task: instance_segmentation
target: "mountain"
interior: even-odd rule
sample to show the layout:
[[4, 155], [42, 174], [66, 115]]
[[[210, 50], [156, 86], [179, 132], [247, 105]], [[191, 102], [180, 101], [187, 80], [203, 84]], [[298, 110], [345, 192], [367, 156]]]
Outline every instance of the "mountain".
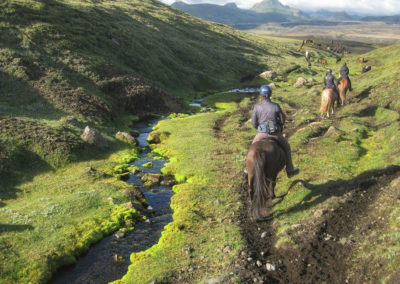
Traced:
[[292, 8], [283, 4], [277, 0], [265, 0], [261, 2], [254, 5], [251, 9], [251, 10], [256, 12], [259, 13], [272, 13], [279, 14], [287, 16], [289, 20], [297, 20], [301, 19], [306, 20], [308, 19], [308, 16], [300, 10], [298, 9]]
[[384, 22], [388, 24], [400, 24], [400, 15], [396, 15], [392, 16], [371, 16], [365, 17], [361, 19], [362, 21], [375, 22]]
[[281, 7], [277, 5], [280, 10], [275, 10], [271, 9], [265, 12], [260, 12], [253, 10], [239, 9], [235, 3], [229, 3], [223, 6], [214, 4], [187, 4], [183, 2], [176, 2], [171, 5], [173, 7], [191, 15], [209, 21], [220, 23], [242, 29], [251, 28], [259, 25], [273, 22], [278, 23], [305, 19], [304, 15], [298, 11], [285, 6]]
[[355, 20], [355, 17], [352, 16], [347, 13], [348, 12], [342, 11], [338, 11], [338, 12], [321, 9], [322, 10], [319, 10], [314, 12], [310, 12], [309, 15], [312, 19], [324, 20], [331, 21], [348, 21]]

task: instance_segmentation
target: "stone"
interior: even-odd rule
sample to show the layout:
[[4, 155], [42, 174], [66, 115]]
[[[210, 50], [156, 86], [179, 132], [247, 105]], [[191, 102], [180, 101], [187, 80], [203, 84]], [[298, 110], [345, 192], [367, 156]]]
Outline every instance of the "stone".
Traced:
[[256, 263], [257, 266], [260, 267], [262, 266], [262, 262], [258, 260]]
[[261, 238], [264, 239], [267, 237], [268, 233], [267, 232], [263, 232], [261, 235]]
[[177, 184], [178, 183], [174, 180], [172, 179], [168, 179], [166, 180], [162, 180], [160, 183], [160, 185], [164, 186], [171, 187]]
[[123, 194], [127, 195], [131, 197], [131, 199], [133, 199], [141, 201], [145, 201], [146, 199], [145, 195], [143, 193], [140, 189], [136, 188], [128, 188], [123, 190]]
[[272, 80], [276, 78], [277, 78], [277, 73], [274, 71], [266, 71], [264, 72], [260, 74], [259, 73], [259, 77], [270, 80]]
[[82, 135], [81, 136], [82, 139], [89, 144], [103, 148], [107, 147], [108, 146], [108, 142], [99, 132], [94, 129], [89, 127], [90, 126], [86, 126]]
[[137, 142], [135, 138], [130, 134], [126, 132], [117, 132], [116, 136], [116, 140], [117, 139], [121, 141], [123, 141], [127, 143], [133, 144], [137, 144]]
[[327, 131], [325, 135], [325, 137], [329, 137], [334, 139], [337, 140], [339, 140], [343, 135], [344, 133], [345, 132], [333, 126], [330, 126]]
[[277, 87], [275, 83], [273, 82], [268, 85], [269, 87], [274, 89], [275, 88]]
[[396, 179], [391, 182], [390, 185], [392, 187], [396, 187], [400, 186], [400, 177]]
[[161, 141], [166, 139], [171, 134], [168, 132], [162, 132], [154, 131], [150, 133], [148, 138], [147, 141], [151, 144], [157, 144], [161, 142]]
[[307, 82], [307, 80], [305, 78], [301, 77], [300, 76], [297, 80], [297, 81], [294, 86], [294, 87], [299, 88], [306, 86]]
[[147, 182], [149, 182], [150, 181], [153, 185], [160, 184], [161, 178], [162, 178], [161, 174], [154, 174], [149, 173], [145, 174], [142, 178], [142, 181]]
[[248, 262], [252, 262], [254, 260], [250, 257], [248, 257], [247, 260]]
[[116, 204], [113, 198], [112, 197], [108, 197], [108, 201], [111, 202], [109, 203], [113, 205]]
[[314, 78], [310, 78], [306, 81], [309, 83], [312, 83], [316, 81]]
[[266, 267], [267, 271], [276, 271], [276, 265], [268, 263], [267, 262]]
[[118, 231], [120, 232], [118, 232], [114, 234], [115, 238], [120, 239], [125, 237], [125, 233]]

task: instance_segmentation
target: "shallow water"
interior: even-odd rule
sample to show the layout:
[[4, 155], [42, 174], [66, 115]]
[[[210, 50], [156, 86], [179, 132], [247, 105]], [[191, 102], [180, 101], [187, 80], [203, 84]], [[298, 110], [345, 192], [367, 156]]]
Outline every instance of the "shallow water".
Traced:
[[222, 93], [257, 93], [259, 92], [259, 88], [239, 88], [235, 89], [229, 90], [225, 92]]
[[[140, 177], [147, 173], [159, 173], [167, 161], [162, 159], [153, 159], [158, 156], [151, 152], [147, 139], [152, 129], [158, 122], [165, 118], [159, 118], [137, 122], [133, 128], [141, 134], [136, 138], [142, 151], [139, 159], [131, 164], [141, 168], [143, 172], [136, 175], [131, 175], [126, 183], [137, 185], [141, 189], [154, 212], [149, 218], [149, 222], [142, 222], [135, 225], [135, 229], [131, 232], [127, 233], [125, 237], [118, 239], [113, 235], [106, 237], [92, 247], [87, 254], [81, 257], [75, 265], [60, 270], [49, 283], [62, 284], [103, 284], [120, 279], [126, 274], [130, 263], [130, 255], [135, 252], [145, 251], [157, 243], [165, 226], [172, 221], [172, 212], [170, 205], [173, 192], [171, 187], [162, 186], [144, 187]], [[202, 108], [201, 102], [206, 98], [192, 100], [191, 105], [195, 104]], [[153, 167], [149, 169], [141, 167], [142, 165], [152, 161]], [[119, 257], [118, 261], [114, 260]]]
[[[145, 195], [148, 201], [149, 205], [153, 208], [155, 213], [149, 219], [151, 223], [142, 222], [135, 225], [135, 229], [123, 238], [117, 239], [114, 235], [108, 236], [92, 247], [88, 253], [79, 259], [76, 264], [57, 273], [50, 283], [89, 283], [98, 284], [107, 283], [122, 278], [126, 273], [130, 262], [129, 258], [132, 252], [137, 252], [146, 250], [158, 242], [162, 231], [165, 226], [172, 221], [172, 211], [170, 208], [170, 202], [173, 193], [171, 187], [159, 186], [155, 186], [148, 188], [143, 187], [141, 177], [146, 173], [159, 173], [166, 162], [165, 160], [154, 160], [155, 156], [149, 151], [147, 139], [153, 126], [157, 124], [160, 119], [137, 123], [133, 129], [141, 133], [137, 140], [142, 150], [139, 160], [135, 161], [133, 164], [141, 168], [144, 172], [137, 175], [131, 175], [127, 183], [138, 185]], [[149, 162], [153, 162], [153, 168], [147, 169], [142, 167], [142, 165]], [[119, 261], [114, 260], [119, 257]]]

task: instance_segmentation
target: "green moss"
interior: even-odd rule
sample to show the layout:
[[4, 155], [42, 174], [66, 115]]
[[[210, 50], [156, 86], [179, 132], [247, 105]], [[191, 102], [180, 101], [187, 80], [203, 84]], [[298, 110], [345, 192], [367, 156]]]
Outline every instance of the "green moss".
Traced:
[[153, 162], [149, 162], [144, 164], [143, 163], [142, 167], [147, 168], [152, 168], [153, 166]]

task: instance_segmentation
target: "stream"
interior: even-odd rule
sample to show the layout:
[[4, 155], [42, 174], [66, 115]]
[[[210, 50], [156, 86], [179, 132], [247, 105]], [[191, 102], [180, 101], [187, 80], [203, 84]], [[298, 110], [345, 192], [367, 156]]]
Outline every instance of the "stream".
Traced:
[[[132, 128], [140, 133], [137, 140], [141, 150], [140, 159], [131, 164], [141, 168], [143, 172], [139, 174], [130, 176], [128, 183], [137, 185], [146, 197], [149, 204], [153, 209], [155, 213], [149, 216], [149, 221], [137, 223], [133, 231], [127, 234], [122, 238], [117, 238], [114, 234], [105, 238], [91, 248], [88, 253], [81, 257], [75, 265], [60, 270], [49, 283], [53, 283], [99, 284], [106, 283], [120, 279], [125, 275], [130, 264], [130, 255], [134, 252], [138, 252], [146, 250], [157, 243], [165, 226], [172, 221], [172, 211], [170, 208], [170, 203], [173, 192], [171, 187], [161, 186], [144, 187], [140, 177], [147, 173], [159, 173], [167, 161], [162, 159], [155, 159], [156, 155], [151, 152], [147, 139], [152, 129], [161, 119], [156, 119], [139, 122]], [[149, 169], [141, 167], [142, 165], [149, 162], [153, 162], [153, 167]], [[116, 258], [121, 259], [116, 262]]]
[[[147, 120], [136, 123], [133, 129], [140, 133], [137, 140], [141, 150], [140, 158], [132, 164], [139, 167], [144, 172], [134, 175], [132, 173], [127, 183], [137, 185], [147, 198], [148, 203], [155, 212], [149, 217], [149, 221], [137, 223], [133, 231], [128, 233], [122, 238], [117, 238], [114, 234], [103, 239], [92, 247], [89, 252], [78, 259], [77, 263], [72, 266], [60, 269], [54, 276], [50, 283], [59, 284], [105, 284], [122, 278], [127, 272], [130, 261], [130, 255], [136, 252], [145, 251], [157, 243], [165, 226], [172, 221], [172, 211], [170, 207], [171, 199], [173, 192], [171, 187], [159, 185], [150, 187], [145, 187], [141, 179], [142, 176], [147, 173], [159, 174], [167, 161], [159, 157], [150, 150], [147, 140], [152, 129], [162, 118], [157, 119]], [[251, 88], [244, 89], [235, 89], [224, 93], [242, 92], [241, 93], [257, 92], [259, 89]], [[202, 103], [206, 97], [193, 100], [189, 105], [203, 109]], [[149, 162], [153, 162], [153, 167], [148, 169], [141, 166]]]

